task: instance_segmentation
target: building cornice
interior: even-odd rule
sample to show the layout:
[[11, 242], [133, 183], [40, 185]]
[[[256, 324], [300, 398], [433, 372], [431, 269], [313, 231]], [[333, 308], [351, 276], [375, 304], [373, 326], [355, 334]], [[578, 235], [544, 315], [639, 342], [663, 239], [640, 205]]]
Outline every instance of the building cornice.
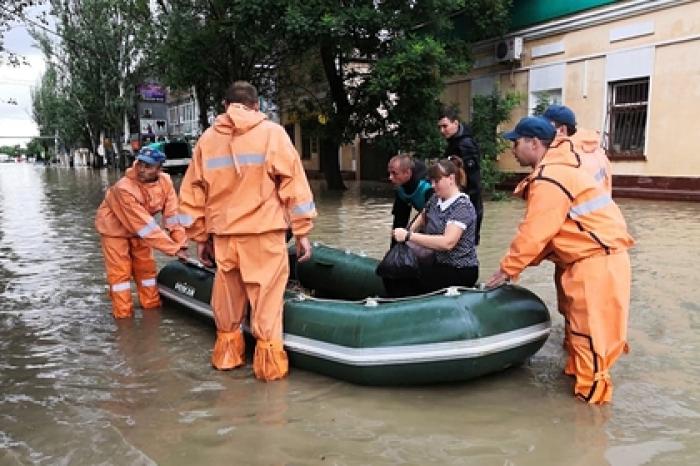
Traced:
[[[526, 41], [538, 39], [587, 28], [672, 7], [694, 2], [698, 0], [631, 0], [629, 1], [606, 6], [535, 25], [530, 27], [513, 31], [505, 35], [504, 38], [521, 37]], [[499, 37], [478, 42], [473, 45], [474, 52], [492, 48], [494, 43], [503, 39]]]

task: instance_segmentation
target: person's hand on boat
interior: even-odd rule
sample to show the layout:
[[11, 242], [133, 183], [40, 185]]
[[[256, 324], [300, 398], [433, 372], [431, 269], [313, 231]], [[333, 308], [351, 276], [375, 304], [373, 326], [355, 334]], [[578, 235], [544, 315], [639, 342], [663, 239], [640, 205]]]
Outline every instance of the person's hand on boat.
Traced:
[[297, 261], [301, 263], [307, 261], [311, 258], [312, 254], [312, 246], [308, 237], [303, 236], [295, 238]]
[[393, 231], [393, 238], [398, 242], [405, 242], [407, 239], [408, 234], [408, 230], [404, 228], [395, 228]]
[[499, 270], [492, 275], [486, 283], [485, 287], [491, 288], [496, 287], [509, 281], [510, 277], [506, 273], [499, 269]]
[[197, 255], [200, 262], [207, 267], [214, 267], [215, 254], [214, 247], [212, 241], [209, 240], [205, 242], [197, 242]]

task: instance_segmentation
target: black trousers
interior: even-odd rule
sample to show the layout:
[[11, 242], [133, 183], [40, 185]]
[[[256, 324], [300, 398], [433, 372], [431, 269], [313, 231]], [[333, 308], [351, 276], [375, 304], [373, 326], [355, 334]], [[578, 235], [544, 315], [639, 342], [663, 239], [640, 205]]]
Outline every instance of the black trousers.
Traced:
[[477, 282], [479, 270], [477, 266], [472, 267], [458, 268], [443, 264], [436, 264], [421, 269], [421, 278], [401, 279], [383, 279], [385, 288], [389, 297], [402, 297], [427, 293], [451, 286], [458, 286], [473, 287]]

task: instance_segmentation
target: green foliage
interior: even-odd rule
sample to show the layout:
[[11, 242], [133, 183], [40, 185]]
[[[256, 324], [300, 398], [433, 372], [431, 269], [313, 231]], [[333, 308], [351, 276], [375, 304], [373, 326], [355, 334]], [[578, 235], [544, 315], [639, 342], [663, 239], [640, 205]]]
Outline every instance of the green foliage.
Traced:
[[[43, 135], [48, 136], [58, 135], [59, 139], [65, 144], [72, 145], [80, 143], [83, 136], [83, 119], [79, 111], [66, 91], [63, 85], [59, 83], [57, 69], [50, 64], [38, 85], [31, 90], [33, 117]], [[47, 144], [43, 144], [47, 150], [54, 149]]]
[[[317, 57], [296, 70], [311, 68], [322, 69], [327, 83], [324, 87], [309, 81], [299, 87], [297, 78], [304, 72], [292, 73], [292, 84], [283, 83], [281, 87], [290, 102], [304, 101], [307, 113], [310, 102], [318, 104], [316, 111], [328, 115], [330, 120], [326, 130], [339, 142], [347, 142], [359, 135], [369, 138], [377, 138], [385, 150], [393, 152], [400, 150], [416, 152], [419, 156], [436, 156], [443, 144], [435, 124], [439, 105], [438, 98], [444, 88], [445, 78], [468, 72], [470, 62], [468, 44], [452, 35], [453, 13], [460, 11], [482, 30], [498, 36], [507, 22], [510, 0], [469, 1], [459, 0], [429, 0], [412, 2], [392, 1], [381, 2], [355, 1], [344, 2], [343, 8], [338, 8], [337, 2], [326, 0], [315, 0], [304, 2], [289, 2], [285, 17], [288, 37], [302, 50], [317, 51]], [[312, 94], [316, 98], [299, 98], [304, 94]]]
[[43, 157], [46, 151], [47, 145], [42, 140], [37, 138], [33, 138], [27, 145], [26, 150], [26, 154], [33, 155], [37, 157]]
[[[30, 11], [45, 3], [45, 0], [2, 0], [0, 7], [0, 65], [5, 64], [12, 66], [17, 66], [28, 63], [24, 57], [5, 47], [4, 42], [4, 36], [10, 30], [13, 25], [27, 21]], [[47, 24], [46, 11], [38, 11], [32, 21], [38, 24]]]
[[0, 154], [5, 154], [10, 156], [11, 157], [17, 157], [23, 154], [23, 152], [19, 145], [14, 146], [2, 145], [4, 146], [0, 146]]
[[214, 107], [222, 111], [222, 100], [229, 85], [236, 80], [247, 80], [254, 84], [262, 95], [272, 96], [276, 66], [290, 51], [283, 33], [283, 17], [280, 13], [287, 2], [279, 0], [257, 0], [253, 2], [238, 0], [194, 0], [186, 2], [162, 0], [158, 2], [158, 7], [151, 23], [143, 25], [150, 37], [149, 41], [153, 46], [145, 50], [151, 70], [169, 86], [179, 89], [188, 89], [194, 85], [202, 108]]
[[541, 93], [537, 95], [537, 99], [535, 107], [533, 108], [532, 115], [535, 116], [539, 116], [543, 115], [545, 111], [550, 105], [550, 98], [548, 94], [543, 94]]
[[101, 134], [116, 136], [114, 140], [121, 141], [124, 115], [132, 105], [132, 98], [135, 87], [142, 77], [138, 65], [143, 45], [138, 19], [149, 15], [149, 2], [145, 0], [50, 0], [53, 14], [56, 18], [56, 34], [60, 38], [58, 42], [36, 30], [32, 33], [38, 41], [49, 65], [41, 84], [33, 93], [33, 105], [34, 117], [44, 135], [52, 135], [57, 131], [64, 146], [88, 145], [95, 152]]
[[482, 154], [481, 174], [482, 178], [482, 190], [494, 196], [496, 184], [502, 179], [502, 174], [497, 165], [497, 158], [509, 145], [507, 141], [501, 137], [498, 128], [500, 124], [510, 119], [511, 110], [518, 106], [522, 97], [516, 93], [509, 93], [504, 96], [496, 89], [491, 95], [483, 96], [475, 96], [473, 102], [474, 116], [471, 123], [472, 130], [479, 144]]
[[[402, 150], [414, 152], [419, 157], [435, 156], [440, 152], [443, 141], [435, 126], [440, 104], [439, 98], [445, 77], [466, 72], [468, 63], [465, 59], [455, 59], [455, 49], [448, 50], [445, 44], [431, 36], [410, 36], [395, 40], [392, 53], [377, 60], [372, 74], [364, 86], [369, 101], [380, 103], [380, 108], [386, 111], [386, 118], [373, 112], [375, 118], [364, 122], [364, 128], [357, 129], [382, 134], [381, 143], [392, 152]], [[467, 57], [465, 53], [458, 53], [458, 57]], [[371, 127], [368, 123], [374, 123]]]

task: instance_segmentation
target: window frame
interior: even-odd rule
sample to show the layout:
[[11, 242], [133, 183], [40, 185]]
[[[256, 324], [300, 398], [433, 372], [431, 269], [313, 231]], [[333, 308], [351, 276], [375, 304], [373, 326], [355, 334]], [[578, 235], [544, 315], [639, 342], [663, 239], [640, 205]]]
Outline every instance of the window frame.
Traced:
[[[608, 82], [608, 99], [606, 111], [605, 150], [610, 160], [621, 161], [646, 161], [647, 135], [649, 120], [651, 81], [650, 76], [645, 76]], [[643, 121], [638, 121], [636, 127], [630, 131], [637, 132], [642, 146], [638, 149], [614, 150], [616, 133], [615, 126], [616, 118], [622, 115], [633, 113], [632, 118], [638, 119], [638, 115], [643, 114]], [[640, 99], [644, 96], [646, 100], [639, 100], [635, 102], [616, 103], [620, 89], [625, 86], [645, 85], [647, 89], [641, 88]]]

